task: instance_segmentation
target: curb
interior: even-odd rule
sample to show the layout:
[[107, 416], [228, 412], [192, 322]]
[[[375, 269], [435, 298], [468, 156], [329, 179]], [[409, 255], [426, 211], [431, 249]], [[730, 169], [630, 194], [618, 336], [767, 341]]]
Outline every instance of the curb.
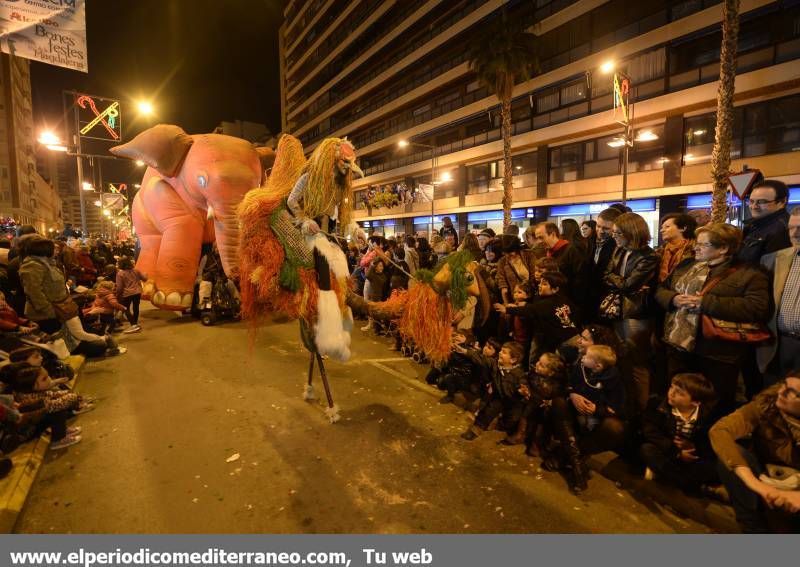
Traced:
[[[8, 476], [0, 482], [0, 533], [12, 533], [18, 517], [25, 503], [41, 467], [50, 444], [50, 435], [45, 433], [39, 437], [19, 446], [10, 456], [13, 466]], [[76, 384], [79, 370], [85, 362], [85, 356], [69, 356], [64, 362], [73, 368], [76, 376], [68, 383], [71, 388]]]
[[587, 464], [591, 469], [617, 484], [617, 486], [635, 494], [640, 494], [680, 515], [707, 526], [718, 533], [740, 533], [740, 529], [736, 521], [733, 509], [729, 506], [707, 498], [686, 495], [680, 489], [654, 481], [645, 480], [641, 477], [631, 473], [629, 465], [615, 453], [607, 452], [588, 457]]

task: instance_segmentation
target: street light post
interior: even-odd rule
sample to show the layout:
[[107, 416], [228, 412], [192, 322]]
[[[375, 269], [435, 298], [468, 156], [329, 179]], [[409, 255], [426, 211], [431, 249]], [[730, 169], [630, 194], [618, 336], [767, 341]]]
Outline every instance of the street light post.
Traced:
[[[622, 137], [607, 143], [612, 147], [623, 147], [622, 182], [622, 204], [625, 205], [627, 200], [627, 185], [629, 154], [630, 149], [633, 145], [633, 108], [630, 102], [630, 95], [632, 88], [632, 80], [628, 75], [621, 71], [615, 69], [616, 64], [612, 61], [607, 61], [600, 68], [601, 73], [613, 73], [613, 108], [616, 121], [624, 127], [624, 132]], [[617, 112], [621, 112], [621, 118], [617, 118]]]
[[83, 167], [82, 156], [80, 150], [80, 137], [75, 133], [75, 141], [74, 139], [75, 146], [78, 151], [74, 154], [76, 158], [77, 164], [78, 188], [80, 205], [81, 223], [82, 232], [84, 236], [88, 236], [88, 227], [86, 213], [86, 208], [83, 187]]

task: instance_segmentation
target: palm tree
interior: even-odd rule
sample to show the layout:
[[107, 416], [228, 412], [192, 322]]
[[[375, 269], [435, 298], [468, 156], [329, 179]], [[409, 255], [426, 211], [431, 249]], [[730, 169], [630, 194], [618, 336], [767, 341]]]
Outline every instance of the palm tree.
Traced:
[[510, 17], [504, 8], [501, 13], [495, 16], [483, 29], [469, 48], [468, 55], [469, 66], [477, 74], [478, 80], [497, 96], [501, 104], [501, 113], [504, 163], [503, 194], [504, 227], [511, 224], [511, 215], [513, 179], [513, 169], [511, 151], [512, 126], [511, 121], [511, 107], [513, 90], [516, 83], [529, 79], [532, 74], [539, 71], [537, 37], [528, 31], [528, 17]]
[[740, 0], [723, 0], [722, 40], [720, 58], [720, 74], [717, 98], [717, 116], [715, 132], [715, 142], [712, 153], [712, 177], [713, 181], [712, 222], [724, 222], [727, 212], [726, 208], [728, 181], [731, 160], [730, 155], [733, 128], [736, 61], [739, 26], [739, 14]]

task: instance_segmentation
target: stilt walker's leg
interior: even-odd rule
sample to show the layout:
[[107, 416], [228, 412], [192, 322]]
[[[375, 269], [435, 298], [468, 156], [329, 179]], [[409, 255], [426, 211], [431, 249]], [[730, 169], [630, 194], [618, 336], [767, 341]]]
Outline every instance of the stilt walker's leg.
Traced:
[[328, 408], [326, 409], [326, 413], [331, 423], [339, 422], [340, 417], [338, 407], [334, 404], [323, 361], [320, 355], [316, 352], [316, 357], [324, 387], [328, 404]]
[[308, 375], [308, 380], [304, 390], [303, 397], [304, 400], [308, 401], [317, 400], [312, 383], [313, 377], [314, 366], [315, 360], [315, 353], [311, 351], [310, 356], [310, 361]]

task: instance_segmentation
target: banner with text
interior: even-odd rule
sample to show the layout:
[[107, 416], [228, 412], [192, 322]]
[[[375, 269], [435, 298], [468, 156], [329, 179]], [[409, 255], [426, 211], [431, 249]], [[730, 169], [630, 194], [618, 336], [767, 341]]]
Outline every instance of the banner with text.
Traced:
[[0, 46], [5, 53], [83, 72], [88, 72], [85, 13], [85, 0], [0, 0]]

